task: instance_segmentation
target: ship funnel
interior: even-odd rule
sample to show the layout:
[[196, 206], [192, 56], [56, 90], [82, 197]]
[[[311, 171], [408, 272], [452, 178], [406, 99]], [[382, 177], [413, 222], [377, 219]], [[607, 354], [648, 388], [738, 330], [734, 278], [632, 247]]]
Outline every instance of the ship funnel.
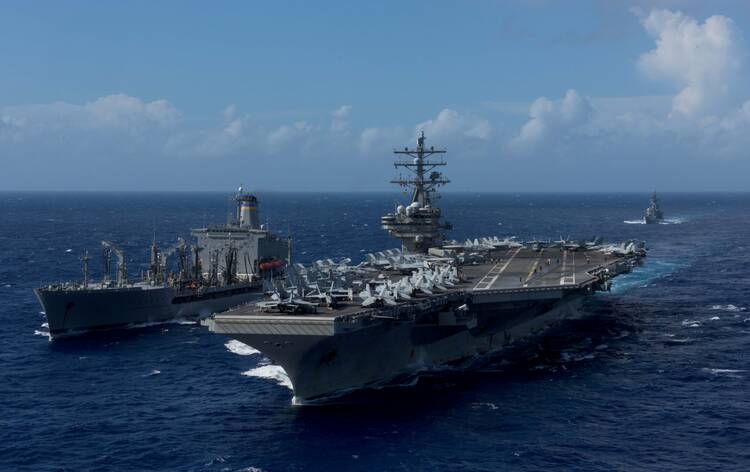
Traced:
[[257, 198], [253, 195], [240, 193], [237, 197], [238, 215], [238, 219], [240, 227], [245, 227], [253, 229], [260, 229], [260, 221], [258, 209], [258, 203]]

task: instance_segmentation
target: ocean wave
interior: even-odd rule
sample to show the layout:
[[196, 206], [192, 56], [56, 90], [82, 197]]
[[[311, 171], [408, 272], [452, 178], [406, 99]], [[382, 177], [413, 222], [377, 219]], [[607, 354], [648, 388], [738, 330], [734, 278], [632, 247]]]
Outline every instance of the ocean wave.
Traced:
[[239, 341], [235, 340], [230, 340], [224, 344], [227, 349], [234, 354], [246, 356], [260, 354], [260, 351], [257, 350]]
[[274, 380], [277, 384], [288, 388], [293, 391], [293, 387], [291, 381], [286, 373], [281, 366], [270, 364], [265, 365], [261, 365], [242, 373], [244, 376], [260, 378]]
[[[178, 318], [174, 319], [159, 321], [153, 321], [137, 323], [133, 323], [117, 327], [111, 329], [116, 330], [123, 329], [127, 330], [132, 329], [138, 329], [162, 326], [165, 325], [194, 325], [198, 322], [182, 318]], [[109, 332], [109, 329], [105, 330]], [[92, 331], [97, 331], [95, 330], [89, 330]]]
[[560, 353], [560, 358], [562, 362], [578, 362], [595, 359], [595, 353], [584, 353], [578, 352], [564, 351]]
[[735, 305], [731, 304], [728, 304], [724, 305], [713, 305], [711, 306], [711, 310], [716, 310], [732, 312], [739, 312], [746, 311], [746, 307], [739, 307]]
[[[688, 218], [680, 217], [674, 217], [670, 218], [666, 218], [662, 221], [657, 224], [668, 225], [682, 224], [686, 222]], [[637, 220], [624, 220], [623, 223], [626, 224], [635, 224], [644, 225], [647, 223], [642, 218]]]
[[738, 374], [744, 373], [746, 371], [742, 369], [734, 369], [712, 368], [702, 368], [701, 371], [712, 375], [719, 376], [723, 376], [733, 378], [742, 378], [743, 376]]
[[500, 408], [495, 404], [490, 402], [476, 402], [471, 404], [471, 407], [474, 409], [486, 408], [492, 410], [496, 410]]

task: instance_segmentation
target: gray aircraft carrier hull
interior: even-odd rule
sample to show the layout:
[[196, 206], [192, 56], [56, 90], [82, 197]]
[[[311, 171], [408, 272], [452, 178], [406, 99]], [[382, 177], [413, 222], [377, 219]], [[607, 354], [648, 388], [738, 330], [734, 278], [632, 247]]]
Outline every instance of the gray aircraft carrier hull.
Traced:
[[181, 293], [170, 287], [133, 287], [104, 289], [76, 290], [36, 289], [35, 293], [45, 312], [51, 339], [78, 334], [85, 331], [107, 329], [129, 325], [168, 321], [178, 319], [193, 319], [205, 317], [257, 300], [262, 296], [261, 286], [245, 286], [214, 289], [198, 296]]
[[[538, 333], [554, 323], [577, 315], [583, 296], [571, 294], [555, 301], [508, 302], [480, 307], [476, 315], [466, 320], [448, 319], [442, 324], [407, 323], [385, 320], [357, 329], [338, 329], [322, 319], [317, 325], [313, 319], [302, 325], [290, 323], [285, 330], [283, 321], [276, 318], [272, 329], [277, 334], [260, 333], [257, 325], [253, 327], [254, 334], [242, 334], [240, 325], [234, 325], [230, 336], [259, 350], [277, 364], [282, 366], [292, 382], [296, 401], [301, 403], [327, 399], [355, 389], [379, 386], [406, 375], [437, 368], [497, 352], [522, 338]], [[220, 332], [224, 331], [214, 325], [213, 330]], [[223, 315], [224, 324], [228, 315]]]
[[[206, 323], [211, 331], [227, 335], [260, 351], [285, 370], [291, 381], [297, 402], [325, 401], [351, 390], [376, 386], [402, 380], [404, 375], [454, 364], [498, 352], [521, 339], [541, 332], [551, 325], [564, 319], [580, 316], [582, 301], [598, 290], [607, 290], [613, 277], [629, 271], [646, 254], [633, 246], [625, 253], [616, 255], [607, 248], [588, 249], [540, 248], [522, 246], [489, 251], [481, 262], [460, 265], [462, 277], [458, 282], [430, 293], [415, 292], [405, 300], [367, 304], [356, 301], [342, 302], [340, 306], [321, 308], [305, 313], [289, 313], [268, 309], [266, 305], [248, 306], [209, 318]], [[372, 280], [403, 280], [401, 274], [379, 272], [368, 276]]]

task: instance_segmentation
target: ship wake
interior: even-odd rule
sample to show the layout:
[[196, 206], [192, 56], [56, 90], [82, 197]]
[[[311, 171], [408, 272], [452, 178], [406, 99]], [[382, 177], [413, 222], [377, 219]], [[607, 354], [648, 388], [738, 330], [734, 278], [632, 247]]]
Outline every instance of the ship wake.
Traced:
[[281, 366], [268, 363], [261, 363], [259, 366], [242, 373], [245, 376], [258, 378], [272, 380], [281, 386], [288, 388], [289, 390], [293, 390], [292, 382], [287, 374]]

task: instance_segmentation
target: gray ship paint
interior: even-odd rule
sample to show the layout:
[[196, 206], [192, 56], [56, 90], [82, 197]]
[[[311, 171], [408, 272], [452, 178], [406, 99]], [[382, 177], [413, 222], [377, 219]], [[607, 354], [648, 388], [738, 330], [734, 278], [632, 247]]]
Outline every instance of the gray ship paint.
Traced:
[[[304, 277], [305, 285], [317, 287], [317, 291], [299, 293], [298, 282], [288, 300], [280, 297], [211, 317], [206, 323], [212, 332], [222, 333], [255, 348], [284, 368], [292, 383], [297, 403], [324, 401], [352, 390], [381, 385], [407, 374], [464, 361], [496, 352], [563, 319], [577, 316], [582, 299], [598, 290], [607, 290], [613, 277], [628, 271], [645, 256], [645, 246], [640, 241], [605, 246], [599, 238], [589, 242], [560, 241], [547, 243], [536, 241], [524, 244], [508, 238], [485, 238], [444, 244], [442, 231], [450, 226], [440, 222], [440, 209], [434, 206], [434, 189], [448, 181], [431, 169], [445, 162], [431, 162], [429, 156], [445, 152], [426, 147], [423, 133], [416, 148], [396, 152], [411, 156], [414, 161], [396, 163], [414, 172], [414, 178], [393, 181], [412, 190], [411, 203], [382, 218], [382, 228], [401, 240], [404, 253], [391, 250], [369, 255], [366, 263], [354, 266], [319, 263], [319, 268], [296, 265], [298, 278]], [[318, 281], [311, 283], [308, 275], [315, 272], [338, 273], [351, 286], [321, 290]], [[362, 305], [352, 297], [340, 297], [354, 286], [361, 288]]]
[[[225, 225], [194, 229], [190, 233], [197, 239], [193, 246], [182, 240], [172, 247], [162, 251], [152, 243], [150, 268], [143, 281], [135, 283], [129, 281], [123, 252], [110, 241], [103, 241], [104, 278], [100, 284], [89, 281], [88, 252], [84, 258], [84, 280], [42, 287], [35, 290], [47, 318], [51, 338], [57, 338], [87, 331], [136, 324], [166, 321], [176, 319], [197, 319], [257, 300], [262, 295], [264, 283], [283, 275], [290, 260], [290, 241], [262, 228], [259, 223], [258, 202], [255, 196], [244, 193], [241, 187], [236, 197], [237, 209], [236, 219]], [[110, 277], [110, 255], [117, 255], [116, 281]], [[169, 272], [167, 264], [169, 257], [176, 257], [178, 268], [176, 272]]]

